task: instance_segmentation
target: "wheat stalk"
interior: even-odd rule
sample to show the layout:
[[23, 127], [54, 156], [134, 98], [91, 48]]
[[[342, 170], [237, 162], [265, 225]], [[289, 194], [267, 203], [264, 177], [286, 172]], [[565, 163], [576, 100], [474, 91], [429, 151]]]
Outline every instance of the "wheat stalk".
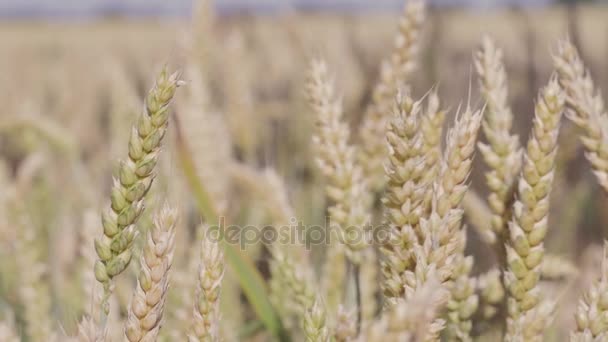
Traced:
[[557, 147], [557, 139], [565, 98], [556, 78], [552, 78], [540, 94], [536, 104], [532, 132], [527, 145], [521, 175], [518, 181], [516, 201], [513, 206], [513, 217], [509, 225], [509, 239], [507, 245], [507, 270], [505, 274], [505, 283], [508, 290], [508, 316], [506, 338], [514, 339], [518, 334], [529, 340], [541, 340], [544, 327], [549, 318], [543, 316], [550, 313], [550, 305], [539, 305], [540, 295], [539, 279], [541, 274], [540, 270], [544, 253], [543, 241], [547, 231], [548, 225], [549, 195], [551, 191]]
[[379, 288], [378, 283], [378, 257], [374, 248], [370, 247], [364, 251], [361, 266], [361, 274], [361, 306], [362, 326], [365, 327], [375, 316], [378, 308], [376, 296]]
[[341, 266], [346, 264], [346, 256], [342, 245], [334, 243], [330, 243], [327, 247], [325, 256], [325, 260], [322, 269], [321, 286], [324, 296], [326, 299], [326, 305], [329, 312], [333, 313], [337, 312], [339, 306], [343, 299], [343, 295], [346, 281], [346, 267]]
[[404, 87], [410, 75], [416, 69], [416, 59], [419, 48], [421, 31], [426, 15], [426, 0], [412, 0], [407, 3], [399, 24], [399, 30], [394, 45], [393, 51], [388, 59], [382, 62], [380, 72], [380, 78], [373, 90], [372, 101], [366, 110], [360, 130], [360, 135], [362, 148], [358, 157], [360, 162], [364, 169], [365, 177], [372, 191], [378, 191], [384, 188], [385, 184], [383, 164], [387, 155], [387, 151], [385, 143], [385, 133], [388, 116], [398, 89]]
[[129, 141], [128, 158], [121, 162], [119, 167], [118, 176], [115, 180], [111, 192], [111, 205], [102, 214], [103, 236], [95, 240], [95, 248], [99, 258], [94, 267], [96, 279], [104, 286], [104, 296], [102, 300], [102, 316], [108, 315], [109, 309], [108, 300], [112, 292], [112, 279], [126, 269], [132, 257], [131, 246], [137, 234], [135, 225], [144, 208], [143, 199], [150, 188], [154, 178], [154, 171], [160, 151], [160, 146], [167, 129], [169, 116], [169, 105], [174, 95], [176, 89], [181, 83], [178, 72], [170, 75], [164, 68], [158, 77], [154, 86], [147, 96], [144, 109], [133, 127]]
[[137, 285], [130, 304], [125, 325], [125, 335], [130, 342], [141, 341], [155, 341], [160, 329], [169, 283], [169, 272], [172, 264], [175, 245], [175, 226], [177, 219], [177, 211], [165, 205], [156, 216], [151, 230], [148, 234], [140, 261], [140, 270]]
[[561, 40], [558, 45], [557, 52], [553, 57], [554, 66], [559, 74], [559, 81], [565, 92], [568, 109], [565, 115], [585, 132], [581, 139], [585, 148], [587, 157], [598, 180], [604, 191], [608, 193], [608, 114], [605, 109], [601, 93], [595, 86], [590, 74], [587, 70], [576, 49], [569, 40]]

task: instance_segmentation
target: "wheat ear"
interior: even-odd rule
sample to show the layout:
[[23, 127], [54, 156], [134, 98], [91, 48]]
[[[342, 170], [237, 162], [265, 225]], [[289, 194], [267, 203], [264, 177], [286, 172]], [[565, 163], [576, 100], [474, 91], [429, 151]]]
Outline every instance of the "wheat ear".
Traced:
[[179, 110], [176, 114], [180, 121], [180, 129], [187, 141], [191, 151], [204, 151], [204, 153], [193, 154], [192, 158], [199, 178], [205, 186], [219, 213], [225, 213], [227, 207], [230, 184], [229, 169], [232, 163], [232, 143], [225, 116], [213, 110], [211, 103], [207, 81], [203, 76], [204, 72], [200, 67], [193, 63], [184, 70], [184, 78], [188, 78], [188, 86], [185, 92], [186, 98], [184, 102], [175, 102]]
[[586, 151], [586, 155], [598, 180], [604, 191], [608, 193], [608, 114], [605, 108], [601, 93], [595, 86], [590, 74], [587, 70], [576, 49], [569, 40], [561, 40], [558, 45], [557, 52], [553, 57], [554, 65], [559, 75], [559, 81], [565, 92], [568, 109], [565, 115], [584, 131], [582, 141]]
[[283, 249], [273, 248], [273, 260], [271, 266], [271, 270], [274, 278], [280, 279], [280, 282], [285, 286], [284, 290], [288, 292], [291, 298], [296, 305], [296, 311], [300, 314], [304, 313], [309, 308], [313, 306], [316, 298], [314, 289], [310, 286], [310, 282], [305, 270], [300, 267], [296, 267], [295, 261]]
[[576, 325], [575, 331], [571, 332], [570, 339], [571, 342], [580, 342], [603, 341], [608, 340], [608, 246], [608, 242], [604, 241], [604, 252], [600, 270], [601, 275], [598, 281], [592, 285], [588, 291], [579, 302], [575, 315]]
[[442, 161], [439, 174], [434, 186], [433, 212], [442, 218], [446, 217], [451, 210], [459, 209], [464, 196], [468, 188], [467, 182], [471, 169], [477, 137], [481, 122], [482, 114], [480, 110], [474, 111], [468, 107], [465, 111], [458, 115], [453, 127], [448, 133], [446, 151]]
[[335, 320], [335, 324], [333, 337], [335, 342], [345, 342], [354, 341], [357, 336], [357, 322], [356, 315], [354, 310], [348, 310], [344, 307], [340, 306], [337, 312]]
[[449, 297], [449, 293], [442, 285], [440, 281], [436, 278], [434, 274], [429, 274], [429, 278], [409, 299], [400, 302], [384, 312], [381, 317], [370, 326], [365, 336], [360, 339], [362, 341], [370, 341], [374, 342], [389, 341], [403, 341], [407, 342], [422, 341], [439, 341], [441, 331], [445, 328], [445, 321], [436, 318], [439, 311], [444, 307]]
[[503, 285], [501, 271], [496, 268], [493, 268], [487, 272], [479, 276], [478, 275], [477, 287], [478, 287], [481, 304], [481, 315], [484, 319], [489, 320], [496, 316], [498, 312], [498, 308], [504, 300], [505, 296], [505, 290]]
[[214, 240], [210, 230], [207, 229], [201, 241], [201, 252], [195, 303], [193, 313], [193, 319], [192, 330], [189, 336], [189, 342], [208, 341], [216, 342], [220, 340], [219, 332], [220, 326], [220, 295], [221, 285], [225, 270], [225, 266], [224, 257], [218, 242]]
[[506, 338], [513, 340], [519, 335], [531, 341], [542, 339], [542, 334], [549, 317], [542, 317], [551, 313], [547, 304], [539, 305], [541, 299], [539, 282], [544, 251], [543, 241], [548, 227], [549, 196], [551, 191], [554, 172], [558, 133], [565, 100], [556, 78], [552, 78], [539, 95], [536, 105], [532, 131], [527, 143], [522, 170], [518, 181], [516, 199], [513, 208], [513, 217], [509, 225], [509, 239], [507, 245], [507, 270], [505, 274], [505, 284], [508, 291], [508, 314]]
[[125, 326], [125, 335], [130, 342], [141, 341], [154, 341], [158, 335], [161, 325], [165, 302], [169, 285], [169, 273], [173, 260], [175, 244], [175, 226], [177, 218], [177, 211], [165, 205], [155, 218], [153, 226], [146, 239], [140, 261], [140, 270], [136, 288], [130, 303]]
[[406, 298], [412, 295], [433, 276], [443, 282], [449, 281], [455, 269], [456, 259], [464, 248], [464, 232], [461, 228], [461, 223], [463, 212], [459, 206], [468, 186], [467, 181], [471, 166], [475, 143], [481, 120], [481, 112], [469, 109], [458, 115], [455, 125], [448, 133], [446, 152], [441, 163], [439, 174], [433, 185], [432, 211], [428, 218], [420, 217], [420, 244], [414, 247], [412, 251], [415, 262], [415, 268], [405, 271], [401, 279]]
[[510, 217], [509, 209], [512, 203], [515, 181], [521, 167], [521, 158], [522, 152], [517, 135], [511, 133], [513, 119], [513, 115], [508, 104], [507, 76], [503, 62], [502, 52], [489, 37], [484, 36], [481, 48], [475, 53], [475, 67], [478, 73], [480, 90], [486, 102], [486, 110], [482, 127], [488, 143], [478, 143], [479, 149], [489, 169], [486, 173], [486, 183], [490, 191], [488, 198], [488, 203], [492, 212], [491, 229], [498, 236], [495, 240], [498, 245], [500, 260], [504, 263], [504, 243], [507, 238], [507, 223]]
[[128, 158], [122, 161], [111, 191], [111, 203], [109, 208], [102, 213], [103, 236], [95, 240], [95, 248], [99, 258], [94, 267], [96, 279], [104, 285], [104, 297], [102, 303], [103, 316], [109, 312], [108, 300], [112, 291], [112, 279], [126, 269], [131, 259], [131, 246], [137, 234], [135, 226], [144, 208], [143, 199], [150, 188], [154, 178], [154, 170], [159, 156], [161, 143], [167, 129], [169, 116], [169, 105], [174, 95], [176, 89], [181, 83], [178, 72], [170, 75], [165, 68], [158, 77], [154, 86], [147, 96], [143, 110], [132, 130], [129, 141]]
[[360, 131], [360, 135], [362, 148], [358, 157], [361, 164], [364, 168], [365, 177], [372, 191], [380, 191], [385, 185], [384, 170], [383, 166], [387, 155], [385, 140], [385, 131], [394, 99], [399, 89], [404, 86], [410, 75], [416, 69], [416, 59], [419, 48], [419, 44], [422, 26], [424, 22], [426, 13], [426, 1], [421, 0], [408, 1], [400, 20], [398, 33], [395, 40], [393, 51], [388, 59], [382, 62], [380, 72], [380, 78], [373, 91], [372, 101], [366, 110]]
[[355, 159], [356, 149], [349, 143], [350, 131], [347, 123], [343, 121], [341, 100], [335, 96], [334, 85], [329, 75], [325, 62], [320, 60], [313, 60], [311, 64], [310, 75], [307, 86], [310, 103], [317, 115], [316, 120], [316, 132], [313, 139], [317, 157], [317, 165], [327, 179], [326, 194], [333, 201], [333, 205], [328, 209], [331, 221], [336, 224], [340, 235], [340, 239], [346, 248], [348, 259], [354, 263], [359, 263], [360, 253], [367, 245], [364, 236], [364, 225], [370, 221], [366, 212], [365, 197], [366, 192], [361, 169]]
[[451, 294], [447, 307], [448, 311], [448, 332], [451, 338], [462, 341], [470, 341], [470, 332], [472, 327], [471, 316], [476, 311], [478, 304], [478, 298], [475, 292], [476, 285], [474, 279], [469, 276], [473, 261], [471, 256], [464, 257], [465, 240], [466, 232], [461, 226], [462, 212], [460, 206], [468, 187], [467, 181], [471, 169], [478, 132], [480, 128], [482, 116], [482, 110], [473, 111], [468, 107], [457, 119], [453, 127], [448, 133], [446, 151], [434, 189], [433, 210], [431, 216], [436, 215], [443, 220], [451, 216], [451, 220], [443, 227], [438, 228], [439, 234], [439, 250], [444, 249], [444, 269], [437, 267], [444, 272], [450, 272], [450, 279], [448, 283]]
[[47, 278], [49, 273], [48, 265], [42, 262], [43, 258], [37, 245], [37, 232], [36, 228], [27, 212], [26, 203], [23, 196], [28, 192], [34, 175], [44, 166], [42, 156], [37, 154], [27, 158], [18, 169], [16, 182], [4, 190], [7, 202], [8, 223], [16, 228], [15, 255], [15, 264], [20, 271], [17, 278], [19, 285], [17, 293], [22, 309], [22, 317], [25, 324], [24, 333], [28, 340], [37, 341], [56, 341], [57, 337], [53, 328], [53, 321], [50, 316], [52, 306], [50, 290]]
[[421, 107], [420, 101], [414, 102], [408, 95], [400, 94], [397, 98], [396, 113], [389, 124], [386, 134], [389, 150], [389, 155], [386, 173], [388, 180], [386, 192], [382, 201], [384, 205], [389, 237], [381, 249], [385, 257], [381, 267], [385, 280], [383, 286], [383, 291], [389, 302], [402, 297], [405, 291], [403, 273], [414, 268], [415, 259], [413, 253], [414, 246], [419, 244], [419, 237], [420, 233], [419, 222], [426, 208], [425, 197], [427, 184], [423, 183], [426, 170], [426, 164], [422, 148], [423, 142], [419, 127]]
[[304, 315], [303, 325], [303, 329], [305, 336], [305, 340], [308, 342], [327, 342], [331, 341], [329, 331], [326, 320], [326, 312], [324, 306], [317, 297], [311, 307], [307, 309]]

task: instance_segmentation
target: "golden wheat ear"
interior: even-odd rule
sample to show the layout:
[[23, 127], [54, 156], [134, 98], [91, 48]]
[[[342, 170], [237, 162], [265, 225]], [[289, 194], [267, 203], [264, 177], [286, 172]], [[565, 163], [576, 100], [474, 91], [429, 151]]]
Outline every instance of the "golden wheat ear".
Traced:
[[312, 141], [315, 148], [317, 165], [327, 180], [326, 195], [334, 203], [328, 210], [331, 222], [337, 226], [340, 240], [346, 249], [348, 259], [357, 265], [360, 261], [361, 253], [367, 246], [364, 236], [363, 229], [370, 219], [366, 209], [366, 201], [367, 191], [361, 168], [355, 159], [356, 155], [356, 149], [350, 142], [350, 130], [348, 124], [343, 120], [342, 105], [341, 99], [335, 95], [334, 85], [325, 62], [320, 60], [312, 60], [309, 77], [307, 86], [309, 101], [316, 114], [316, 131]]
[[359, 133], [361, 141], [361, 150], [358, 156], [371, 191], [378, 192], [385, 188], [384, 170], [383, 166], [387, 155], [387, 151], [385, 143], [385, 132], [395, 97], [400, 88], [407, 88], [406, 84], [409, 80], [412, 73], [417, 67], [417, 61], [422, 29], [426, 16], [426, 1], [422, 0], [407, 1], [407, 3], [399, 23], [398, 33], [395, 38], [394, 46], [390, 56], [383, 60], [380, 70], [380, 79], [373, 89], [372, 101], [366, 109]]
[[221, 286], [225, 270], [225, 263], [223, 253], [218, 241], [215, 241], [213, 236], [207, 228], [202, 238], [201, 244], [200, 265], [198, 271], [197, 283], [194, 308], [192, 316], [192, 328], [188, 338], [190, 342], [209, 341], [220, 341], [220, 296]]
[[604, 248], [599, 279], [593, 284], [580, 300], [575, 315], [576, 329], [570, 333], [570, 342], [604, 341], [608, 339], [608, 325], [606, 321], [608, 314], [608, 241], [604, 241]]
[[558, 42], [557, 52], [553, 56], [554, 66], [559, 76], [559, 82], [565, 93], [568, 107], [566, 114], [568, 118], [583, 130], [582, 142], [585, 147], [586, 156], [600, 185], [604, 191], [608, 193], [608, 116], [600, 90], [595, 87], [592, 77], [586, 68], [576, 48], [568, 39]]
[[507, 76], [503, 62], [503, 53], [488, 36], [484, 36], [481, 47], [475, 54], [475, 66], [479, 79], [479, 86], [486, 104], [486, 109], [482, 126], [487, 143], [479, 143], [478, 146], [484, 160], [489, 169], [486, 173], [486, 183], [490, 191], [487, 202], [492, 212], [492, 216], [490, 221], [492, 232], [498, 237], [494, 239], [500, 262], [504, 264], [505, 255], [504, 244], [507, 238], [507, 223], [510, 217], [509, 209], [512, 203], [515, 181], [520, 170], [522, 153], [518, 136], [512, 133], [513, 114], [508, 103]]
[[509, 239], [506, 245], [507, 257], [507, 269], [504, 280], [508, 293], [508, 314], [506, 338], [513, 340], [520, 337], [530, 341], [541, 341], [545, 327], [551, 321], [552, 303], [542, 301], [539, 283], [544, 252], [544, 239], [548, 229], [549, 198], [555, 171], [555, 161], [557, 150], [557, 140], [561, 118], [565, 103], [565, 98], [556, 78], [551, 78], [547, 86], [542, 89], [536, 104], [532, 131], [527, 144], [521, 174], [518, 180], [516, 200], [513, 206], [513, 216], [509, 226]]
[[169, 283], [169, 272], [172, 265], [175, 246], [175, 226], [177, 219], [177, 211], [165, 205], [155, 218], [153, 226], [147, 236], [140, 261], [140, 271], [138, 277], [137, 285], [130, 303], [125, 326], [125, 336], [131, 342], [156, 340], [160, 330]]

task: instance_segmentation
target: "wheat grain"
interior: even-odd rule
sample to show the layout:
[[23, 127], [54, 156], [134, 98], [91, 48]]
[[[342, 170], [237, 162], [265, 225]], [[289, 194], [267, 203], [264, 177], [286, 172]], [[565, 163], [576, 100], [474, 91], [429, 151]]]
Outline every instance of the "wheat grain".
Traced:
[[130, 342], [141, 341], [155, 341], [160, 329], [169, 283], [169, 272], [173, 261], [175, 232], [175, 226], [177, 219], [177, 211], [165, 205], [155, 218], [154, 225], [148, 234], [140, 261], [140, 270], [136, 289], [130, 303], [125, 328], [125, 335]]
[[[420, 129], [422, 133], [422, 141], [423, 139], [422, 150], [426, 166], [424, 176], [424, 183], [428, 183], [432, 182], [436, 179], [440, 164], [441, 158], [441, 139], [443, 135], [443, 128], [446, 116], [446, 110], [442, 108], [438, 94], [436, 89], [432, 89], [427, 96], [427, 106], [424, 113], [420, 119]], [[432, 188], [427, 188], [425, 200], [430, 203], [432, 196]], [[428, 217], [429, 213], [430, 207], [427, 207], [423, 217]]]
[[543, 242], [548, 226], [549, 195], [551, 191], [557, 147], [557, 139], [565, 98], [559, 86], [556, 78], [552, 78], [539, 95], [536, 105], [532, 131], [527, 144], [521, 175], [518, 181], [516, 201], [513, 206], [513, 217], [509, 225], [509, 239], [507, 245], [507, 270], [505, 274], [505, 283], [508, 290], [508, 316], [506, 338], [514, 339], [518, 333], [528, 340], [541, 340], [547, 317], [541, 316], [548, 313], [547, 305], [538, 306], [540, 299], [540, 289], [538, 285], [544, 252]]

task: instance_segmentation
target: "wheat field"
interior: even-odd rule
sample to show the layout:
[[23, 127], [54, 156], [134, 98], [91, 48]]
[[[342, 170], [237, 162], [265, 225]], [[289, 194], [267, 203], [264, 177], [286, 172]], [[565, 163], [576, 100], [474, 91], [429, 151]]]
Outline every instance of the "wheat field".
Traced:
[[192, 18], [129, 19], [116, 17], [81, 22], [9, 20], [0, 23], [0, 91], [3, 101], [0, 129], [0, 341], [92, 341], [608, 341], [608, 213], [608, 113], [601, 94], [608, 86], [608, 7], [588, 6], [482, 12], [432, 8], [423, 0], [408, 0], [400, 13], [284, 13], [276, 15], [217, 15], [207, 1], [199, 0]]

